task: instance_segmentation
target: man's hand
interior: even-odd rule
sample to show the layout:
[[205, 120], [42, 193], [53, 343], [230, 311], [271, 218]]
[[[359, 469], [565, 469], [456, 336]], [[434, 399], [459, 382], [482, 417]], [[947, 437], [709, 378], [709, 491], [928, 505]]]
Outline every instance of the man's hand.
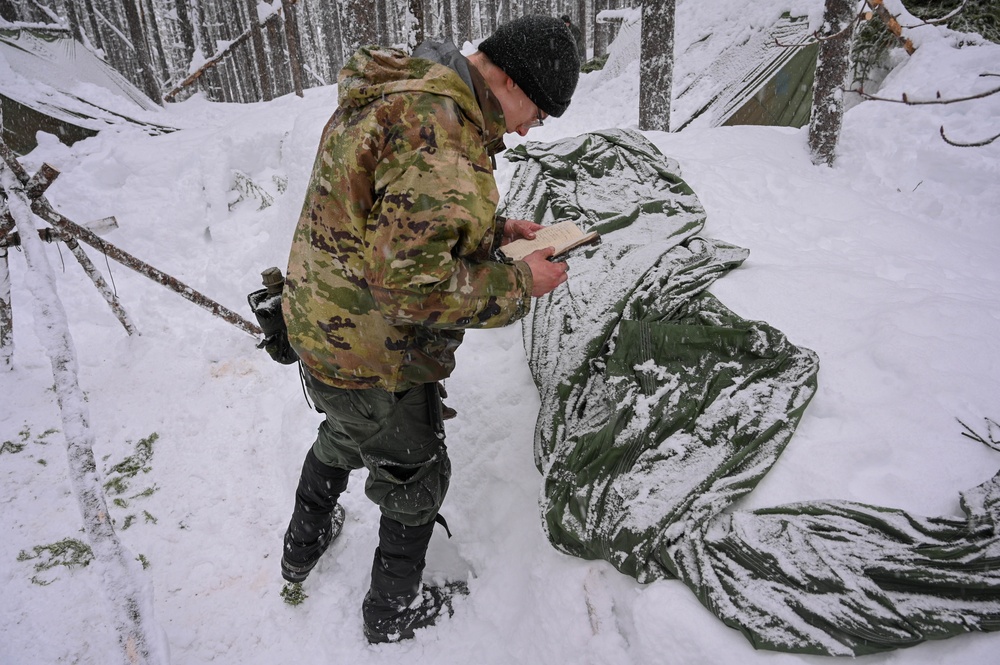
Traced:
[[531, 295], [535, 297], [540, 297], [550, 292], [568, 279], [568, 264], [564, 262], [551, 262], [547, 259], [552, 256], [554, 250], [551, 246], [534, 251], [525, 257], [524, 261], [530, 268], [533, 280], [533, 287]]
[[535, 238], [535, 232], [544, 228], [543, 226], [527, 220], [513, 219], [507, 219], [505, 223], [501, 246], [505, 245], [517, 239], [524, 239], [531, 240]]

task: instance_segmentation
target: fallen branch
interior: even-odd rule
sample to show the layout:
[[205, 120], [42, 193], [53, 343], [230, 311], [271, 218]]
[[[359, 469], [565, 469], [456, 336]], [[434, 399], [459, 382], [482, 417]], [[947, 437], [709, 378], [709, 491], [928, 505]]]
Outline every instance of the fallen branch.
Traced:
[[[171, 90], [164, 95], [164, 101], [172, 101], [175, 96], [184, 88], [196, 82], [206, 71], [219, 63], [231, 51], [237, 46], [250, 39], [253, 33], [253, 29], [248, 29], [206, 61], [199, 68]], [[277, 20], [280, 13], [276, 12], [269, 15], [260, 23], [260, 27], [265, 27], [271, 22]]]

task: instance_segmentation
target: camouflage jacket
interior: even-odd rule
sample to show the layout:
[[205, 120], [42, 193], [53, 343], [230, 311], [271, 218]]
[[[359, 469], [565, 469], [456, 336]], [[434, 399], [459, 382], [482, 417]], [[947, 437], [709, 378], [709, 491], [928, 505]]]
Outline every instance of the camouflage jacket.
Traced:
[[503, 113], [478, 73], [455, 52], [484, 103], [454, 69], [429, 59], [408, 57], [403, 51], [370, 47], [356, 53], [339, 75], [339, 107], [324, 129], [289, 258], [283, 307], [291, 344], [308, 370], [326, 384], [349, 389], [377, 386], [392, 392], [448, 377], [454, 367], [454, 354], [467, 328], [505, 326], [524, 316], [529, 311], [532, 280], [527, 264], [490, 260], [500, 234], [495, 214], [499, 196], [492, 173], [491, 156], [502, 145]]

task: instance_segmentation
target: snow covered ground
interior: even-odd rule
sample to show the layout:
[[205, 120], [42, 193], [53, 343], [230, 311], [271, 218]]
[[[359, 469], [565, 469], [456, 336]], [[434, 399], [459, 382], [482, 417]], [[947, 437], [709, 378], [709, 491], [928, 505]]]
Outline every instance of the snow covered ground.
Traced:
[[[455, 536], [450, 540], [439, 530], [430, 547], [427, 578], [468, 578], [472, 595], [457, 603], [455, 616], [405, 644], [370, 647], [361, 634], [360, 609], [376, 539], [377, 509], [365, 499], [359, 473], [342, 499], [349, 515], [343, 534], [306, 582], [307, 601], [296, 608], [283, 603], [277, 559], [303, 454], [313, 438], [319, 416], [305, 404], [295, 369], [273, 364], [248, 335], [114, 262], [109, 275], [141, 334], [128, 337], [65, 248], [47, 246], [78, 354], [100, 473], [106, 474], [155, 432], [147, 471], [125, 479], [124, 506], [111, 506], [123, 542], [149, 563], [145, 574], [173, 664], [341, 663], [488, 664], [817, 663], [828, 659], [755, 651], [741, 635], [723, 625], [678, 581], [640, 585], [605, 564], [559, 555], [545, 540], [536, 508], [541, 479], [532, 461], [532, 432], [538, 401], [526, 367], [519, 327], [469, 333], [448, 389], [459, 416], [447, 430], [455, 477], [444, 510]], [[813, 167], [807, 155], [805, 130], [742, 126], [647, 135], [665, 154], [677, 159], [708, 212], [705, 234], [750, 248], [750, 259], [711, 290], [743, 317], [766, 320], [821, 357], [820, 389], [782, 459], [744, 505], [757, 508], [801, 500], [839, 498], [901, 508], [922, 515], [959, 515], [958, 494], [1000, 470], [1000, 455], [963, 436], [957, 418], [985, 434], [987, 417], [1000, 421], [1000, 142], [981, 148], [956, 148], [941, 141], [939, 127], [958, 140], [979, 140], [1000, 132], [1000, 95], [958, 104], [916, 106], [865, 101], [847, 114], [836, 168]], [[78, 223], [114, 214], [120, 225], [107, 239], [249, 318], [245, 298], [266, 266], [284, 266], [320, 130], [336, 104], [334, 87], [257, 105], [213, 105], [196, 98], [167, 109], [161, 121], [185, 129], [153, 139], [135, 131], [107, 132], [68, 148], [48, 136], [23, 162], [32, 173], [45, 161], [63, 172], [47, 194], [58, 210]], [[51, 369], [37, 334], [23, 254], [11, 251], [16, 352], [12, 371], [0, 371], [0, 582], [0, 664], [114, 663], [118, 650], [96, 566], [35, 571], [34, 547], [83, 536], [61, 433]], [[889, 76], [880, 95], [918, 99], [964, 96], [998, 86], [1000, 47], [985, 43], [956, 49], [957, 37], [937, 27], [914, 31], [919, 50]], [[546, 141], [606, 127], [636, 127], [638, 67], [612, 81], [586, 74], [567, 115], [531, 132], [531, 139]], [[864, 659], [871, 664], [996, 663], [1000, 636], [976, 634]], [[243, 173], [274, 201], [238, 196]], [[501, 158], [497, 176], [503, 192], [513, 169]], [[107, 276], [104, 258], [88, 252]]]

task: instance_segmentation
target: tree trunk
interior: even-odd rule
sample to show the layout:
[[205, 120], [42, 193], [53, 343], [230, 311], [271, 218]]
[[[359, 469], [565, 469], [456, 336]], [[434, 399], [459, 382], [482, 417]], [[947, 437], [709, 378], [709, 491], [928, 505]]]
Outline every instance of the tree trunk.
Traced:
[[812, 162], [816, 164], [833, 165], [844, 113], [844, 89], [847, 83], [851, 42], [851, 25], [855, 17], [853, 0], [826, 0], [824, 15], [823, 33], [827, 38], [820, 42], [813, 91], [813, 99], [808, 140]]
[[588, 40], [588, 33], [592, 29], [588, 27], [587, 14], [587, 0], [577, 0], [576, 3], [577, 10], [574, 23], [578, 26], [584, 46], [585, 54], [586, 56], [586, 47]]
[[660, 2], [643, 4], [642, 13], [640, 71], [639, 129], [645, 131], [653, 130], [670, 132], [670, 116], [672, 96], [672, 80], [674, 57], [675, 8], [676, 0], [661, 0]]
[[343, 58], [342, 62], [346, 62], [361, 46], [371, 44], [377, 41], [375, 13], [372, 8], [369, 0], [338, 0]]
[[140, 10], [144, 33], [149, 36], [154, 49], [155, 61], [155, 65], [159, 67], [161, 81], [167, 82], [171, 80], [171, 75], [167, 63], [166, 54], [164, 49], [156, 16], [153, 0], [146, 0], [145, 5], [140, 5]]
[[69, 1], [66, 5], [66, 9], [70, 26], [71, 32], [75, 40], [81, 43], [85, 43], [83, 36], [83, 33], [75, 3]]
[[471, 3], [467, 0], [458, 0], [456, 8], [457, 20], [457, 25], [456, 44], [461, 48], [466, 40], [471, 42], [473, 38], [472, 31], [472, 12]]
[[443, 5], [443, 31], [442, 35], [444, 39], [456, 42], [453, 18], [452, 4], [450, 0], [440, 0]]
[[410, 45], [411, 49], [425, 40], [425, 26], [424, 9], [422, 0], [409, 0], [409, 12], [412, 18], [413, 24], [408, 31], [407, 42]]
[[272, 83], [265, 50], [263, 34], [258, 16], [256, 0], [246, 0], [249, 27], [253, 46], [253, 54], [260, 85], [262, 100], [267, 101], [273, 99]]
[[161, 93], [149, 55], [143, 31], [139, 10], [137, 3], [141, 0], [124, 0], [123, 5], [133, 48], [137, 59], [139, 72], [144, 91], [155, 103], [162, 104]]
[[293, 87], [297, 96], [303, 97], [303, 81], [302, 64], [295, 7], [291, 0], [281, 0], [284, 14], [283, 21], [288, 52], [288, 57]]
[[94, 48], [100, 51], [104, 51], [103, 41], [98, 26], [97, 19], [92, 0], [84, 0], [84, 6], [90, 26], [92, 35], [92, 39], [91, 43]]
[[608, 42], [609, 26], [598, 22], [597, 17], [601, 10], [608, 9], [609, 0], [593, 0], [594, 12], [593, 35], [593, 57], [597, 58], [607, 53]]
[[376, 31], [375, 29], [376, 38], [374, 43], [383, 44], [392, 44], [388, 22], [388, 13], [386, 5], [388, 0], [371, 0], [374, 2], [376, 15]]
[[175, 5], [176, 9], [178, 31], [181, 42], [183, 64], [184, 68], [183, 72], [178, 72], [180, 78], [190, 73], [190, 68], [193, 60], [195, 48], [194, 31], [188, 4], [188, 0], [177, 0]]

